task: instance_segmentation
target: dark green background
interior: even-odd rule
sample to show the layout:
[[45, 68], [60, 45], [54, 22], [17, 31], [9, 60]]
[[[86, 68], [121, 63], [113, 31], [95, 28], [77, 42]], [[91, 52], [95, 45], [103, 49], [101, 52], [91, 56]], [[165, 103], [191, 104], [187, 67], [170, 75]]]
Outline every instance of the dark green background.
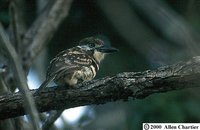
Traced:
[[[139, 21], [140, 23], [135, 30], [130, 30], [130, 33], [134, 31], [134, 34], [129, 34], [134, 38], [138, 40], [131, 44], [127, 37], [124, 37], [123, 32], [119, 32], [118, 26], [113, 25], [112, 21], [101, 6], [99, 6], [99, 2], [94, 0], [75, 0], [73, 3], [68, 16], [60, 26], [58, 30], [49, 44], [47, 52], [48, 56], [48, 61], [45, 66], [46, 68], [49, 61], [59, 52], [63, 50], [77, 45], [77, 42], [84, 37], [102, 35], [106, 37], [112, 45], [121, 50], [117, 53], [107, 56], [105, 60], [102, 62], [100, 70], [96, 78], [103, 77], [109, 75], [114, 75], [121, 72], [138, 71], [143, 71], [149, 69], [155, 69], [161, 66], [176, 63], [176, 62], [190, 58], [199, 54], [197, 53], [185, 53], [185, 52], [190, 44], [189, 42], [187, 47], [178, 45], [172, 41], [157, 27], [153, 26], [152, 22], [141, 12], [134, 8], [136, 7], [130, 4], [130, 1], [120, 0], [133, 8], [127, 13], [129, 13], [135, 16], [133, 21]], [[86, 130], [90, 129], [95, 130], [126, 130], [141, 129], [142, 123], [145, 122], [200, 122], [200, 102], [199, 89], [195, 88], [152, 95], [145, 99], [139, 100], [133, 100], [131, 99], [127, 102], [119, 101], [97, 106], [92, 106], [89, 110], [75, 126], [80, 126], [80, 129]], [[191, 27], [198, 35], [200, 27], [200, 8], [199, 10], [200, 2], [197, 0], [165, 0], [164, 3], [168, 8]], [[28, 28], [30, 26], [37, 15], [36, 11], [37, 7], [35, 0], [26, 0], [26, 23]], [[0, 20], [7, 29], [9, 26], [8, 4], [7, 0], [0, 0]], [[157, 46], [150, 46], [148, 51], [142, 49], [141, 44], [145, 45], [151, 43], [155, 42]], [[144, 30], [148, 30], [148, 35], [142, 36], [140, 32], [141, 28]], [[91, 119], [90, 110], [94, 114], [94, 118]], [[89, 120], [92, 121], [86, 125], [83, 124]], [[127, 15], [126, 10], [121, 14]], [[109, 10], [113, 10], [112, 4]], [[130, 24], [126, 26], [129, 28]], [[124, 19], [122, 17], [118, 19]], [[162, 25], [167, 27], [167, 25]]]

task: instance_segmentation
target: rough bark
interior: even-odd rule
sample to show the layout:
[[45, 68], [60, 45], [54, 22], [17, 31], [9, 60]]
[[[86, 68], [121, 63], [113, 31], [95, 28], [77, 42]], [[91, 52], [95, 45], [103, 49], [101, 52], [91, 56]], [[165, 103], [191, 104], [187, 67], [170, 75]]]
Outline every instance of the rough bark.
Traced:
[[[152, 94], [157, 93], [194, 87], [200, 87], [200, 56], [199, 56], [191, 59], [191, 60], [184, 62], [180, 62], [176, 64], [159, 68], [156, 70], [150, 70], [142, 72], [124, 72], [116, 75], [112, 77], [106, 77], [88, 82], [83, 83], [78, 85], [73, 88], [67, 88], [67, 86], [56, 86], [47, 88], [40, 92], [34, 95], [34, 98], [39, 112], [43, 112], [53, 110], [58, 110], [71, 108], [79, 106], [96, 104], [96, 105], [114, 101], [121, 100], [127, 101], [131, 97], [134, 99], [142, 99]], [[0, 120], [5, 119], [13, 117], [21, 116], [25, 114], [23, 103], [23, 96], [19, 92], [14, 94], [4, 95], [0, 97]], [[36, 92], [32, 89], [32, 93]]]

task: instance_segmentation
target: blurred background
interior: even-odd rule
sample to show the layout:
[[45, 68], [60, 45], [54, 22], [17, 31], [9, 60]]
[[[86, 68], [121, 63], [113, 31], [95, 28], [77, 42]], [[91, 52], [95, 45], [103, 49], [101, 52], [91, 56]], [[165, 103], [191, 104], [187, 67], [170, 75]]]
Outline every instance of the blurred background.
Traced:
[[[100, 78], [106, 76], [111, 76], [121, 72], [138, 71], [142, 71], [150, 69], [155, 69], [161, 66], [168, 65], [199, 55], [200, 43], [200, 1], [198, 0], [111, 0], [74, 0], [68, 16], [61, 25], [51, 41], [34, 63], [29, 73], [28, 78], [30, 88], [37, 88], [45, 79], [46, 69], [51, 59], [59, 52], [63, 50], [77, 45], [79, 40], [86, 37], [100, 35], [105, 37], [107, 42], [121, 51], [117, 53], [107, 56], [101, 65], [101, 68], [96, 78]], [[139, 100], [129, 99], [129, 102], [118, 101], [101, 105], [86, 106], [73, 109], [66, 110], [61, 117], [55, 122], [55, 126], [50, 129], [55, 129], [65, 130], [63, 129], [78, 130], [133, 130], [142, 129], [142, 122], [200, 122], [200, 97], [199, 93], [200, 89], [196, 88], [151, 95], [145, 99]], [[24, 14], [26, 21], [26, 26], [29, 27], [45, 6], [48, 0], [21, 0], [23, 4]], [[9, 0], [0, 0], [0, 20], [6, 28], [9, 28], [9, 17], [8, 6]]]

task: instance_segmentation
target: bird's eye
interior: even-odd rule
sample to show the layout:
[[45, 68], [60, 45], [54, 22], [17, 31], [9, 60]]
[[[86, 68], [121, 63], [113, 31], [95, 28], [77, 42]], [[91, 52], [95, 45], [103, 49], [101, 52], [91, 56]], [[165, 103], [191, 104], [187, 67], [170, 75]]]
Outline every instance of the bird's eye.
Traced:
[[95, 47], [96, 46], [92, 43], [90, 43], [87, 45], [91, 48]]

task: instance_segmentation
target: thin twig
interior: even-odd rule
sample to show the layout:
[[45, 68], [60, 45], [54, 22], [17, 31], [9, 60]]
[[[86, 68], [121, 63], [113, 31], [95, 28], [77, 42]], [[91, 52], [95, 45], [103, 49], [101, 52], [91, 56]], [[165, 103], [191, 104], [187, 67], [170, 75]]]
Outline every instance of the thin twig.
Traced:
[[1, 95], [5, 93], [8, 93], [9, 91], [9, 89], [6, 84], [2, 75], [0, 73], [0, 81], [1, 91]]
[[[185, 62], [180, 62], [176, 64], [159, 68], [156, 70], [150, 70], [142, 72], [124, 72], [112, 77], [106, 77], [88, 82], [83, 83], [76, 86], [70, 89], [66, 87], [57, 86], [53, 87], [47, 88], [43, 90], [34, 96], [36, 103], [39, 112], [43, 112], [53, 110], [61, 110], [75, 107], [79, 106], [96, 104], [96, 105], [114, 101], [119, 100], [129, 101], [127, 100], [131, 97], [134, 99], [141, 99], [146, 97], [152, 94], [159, 93], [167, 92], [168, 91], [177, 90], [194, 87], [200, 87], [200, 56], [199, 56]], [[5, 95], [0, 97], [0, 119], [5, 119], [20, 116], [25, 114], [24, 109], [23, 99], [21, 93], [16, 93]], [[32, 90], [33, 94], [36, 90]]]
[[37, 19], [30, 28], [25, 35], [23, 41], [23, 45], [27, 46], [27, 49], [25, 50], [23, 59], [25, 62], [25, 66], [28, 67], [32, 64], [33, 61], [39, 53], [47, 44], [52, 37], [53, 35], [56, 31], [61, 22], [68, 16], [68, 14], [72, 1], [73, 0], [55, 0], [54, 2], [50, 1], [48, 5], [49, 8], [46, 8]]
[[42, 130], [49, 130], [49, 129], [53, 124], [60, 116], [62, 114], [63, 110], [60, 110], [56, 111], [50, 112], [50, 115], [49, 116], [45, 121], [42, 126]]
[[17, 31], [19, 31], [18, 28], [18, 21], [17, 19], [18, 17], [16, 13], [17, 11], [16, 12], [16, 7], [14, 3], [15, 2], [11, 2], [10, 6], [10, 10], [9, 12], [11, 17], [10, 20], [11, 18], [10, 22], [11, 20], [10, 24], [11, 30], [11, 35], [10, 40], [11, 38], [11, 43], [13, 43], [13, 45], [17, 52], [19, 53], [19, 43], [21, 43], [20, 40], [19, 32]]
[[24, 98], [23, 104], [26, 106], [25, 108], [28, 113], [30, 114], [33, 125], [35, 130], [40, 130], [39, 125], [40, 120], [38, 114], [37, 110], [35, 106], [34, 100], [32, 96], [28, 87], [24, 71], [23, 70], [20, 58], [19, 59], [18, 55], [13, 47], [10, 42], [6, 35], [6, 34], [1, 24], [0, 25], [0, 42], [1, 46], [5, 49], [8, 55], [11, 59], [12, 64], [15, 72], [15, 76], [17, 81], [19, 84], [20, 85], [17, 85], [20, 91], [20, 92]]

